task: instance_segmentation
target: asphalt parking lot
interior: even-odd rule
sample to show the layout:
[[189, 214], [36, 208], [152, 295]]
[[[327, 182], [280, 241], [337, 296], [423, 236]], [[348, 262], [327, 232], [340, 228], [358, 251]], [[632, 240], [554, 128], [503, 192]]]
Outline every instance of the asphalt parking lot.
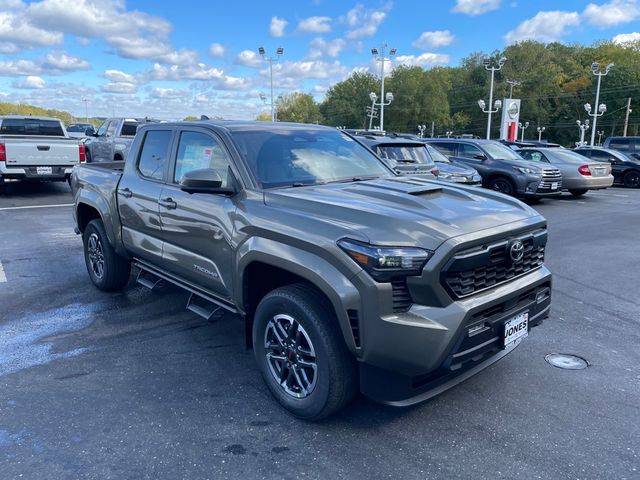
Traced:
[[[80, 238], [74, 232], [67, 184], [14, 184], [0, 198], [0, 477], [48, 479], [233, 478], [449, 478], [640, 479], [640, 190], [613, 188], [576, 199], [545, 200], [533, 206], [548, 218], [550, 236], [546, 262], [554, 274], [552, 315], [513, 352], [487, 370], [433, 400], [408, 409], [387, 408], [360, 397], [350, 408], [321, 423], [306, 423], [292, 418], [272, 400], [258, 373], [251, 352], [244, 348], [243, 324], [229, 315], [212, 324], [183, 309], [188, 295], [170, 286], [151, 292], [131, 282], [124, 293], [104, 294], [93, 287], [86, 274]], [[586, 370], [563, 370], [545, 363], [545, 355], [555, 352], [578, 354], [591, 362]]]

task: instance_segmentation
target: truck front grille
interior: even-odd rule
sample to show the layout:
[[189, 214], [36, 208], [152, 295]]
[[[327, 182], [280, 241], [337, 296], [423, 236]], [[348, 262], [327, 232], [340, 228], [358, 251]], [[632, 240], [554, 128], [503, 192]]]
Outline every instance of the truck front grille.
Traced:
[[[543, 265], [546, 240], [546, 230], [542, 229], [533, 232], [457, 252], [444, 267], [441, 273], [441, 283], [453, 298], [463, 298], [507, 282], [515, 278], [525, 274]], [[522, 259], [514, 262], [510, 257], [510, 246], [517, 240], [523, 241], [524, 253]]]

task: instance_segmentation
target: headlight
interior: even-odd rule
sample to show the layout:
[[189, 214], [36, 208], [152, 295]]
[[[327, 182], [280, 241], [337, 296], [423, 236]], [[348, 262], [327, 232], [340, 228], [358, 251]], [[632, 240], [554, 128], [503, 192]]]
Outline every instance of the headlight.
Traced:
[[541, 175], [542, 172], [539, 170], [527, 167], [512, 167], [516, 170], [522, 173], [526, 174]]
[[452, 178], [452, 174], [450, 173], [443, 172], [441, 169], [440, 172], [438, 174], [438, 178], [441, 179], [450, 179]]
[[364, 269], [377, 281], [384, 282], [399, 276], [416, 276], [420, 274], [428, 259], [433, 255], [432, 251], [414, 247], [380, 247], [345, 239], [337, 241], [338, 246], [342, 249], [359, 265]]

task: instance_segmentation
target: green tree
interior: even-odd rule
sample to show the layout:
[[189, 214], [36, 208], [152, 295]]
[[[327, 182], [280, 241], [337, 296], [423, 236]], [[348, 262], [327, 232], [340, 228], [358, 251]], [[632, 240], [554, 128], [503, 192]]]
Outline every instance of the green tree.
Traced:
[[271, 121], [271, 114], [266, 112], [262, 112], [256, 116], [256, 120], [261, 121]]
[[319, 106], [310, 94], [306, 94], [298, 92], [294, 92], [278, 98], [276, 104], [278, 121], [302, 123], [320, 123], [322, 119]]
[[320, 110], [325, 120], [326, 124], [333, 126], [344, 126], [347, 128], [364, 128], [368, 126], [368, 120], [366, 112], [367, 107], [371, 105], [371, 101], [369, 97], [370, 92], [377, 92], [381, 89], [377, 78], [368, 72], [358, 72], [356, 71], [344, 81], [337, 83], [330, 88], [327, 93], [324, 101], [320, 106]]

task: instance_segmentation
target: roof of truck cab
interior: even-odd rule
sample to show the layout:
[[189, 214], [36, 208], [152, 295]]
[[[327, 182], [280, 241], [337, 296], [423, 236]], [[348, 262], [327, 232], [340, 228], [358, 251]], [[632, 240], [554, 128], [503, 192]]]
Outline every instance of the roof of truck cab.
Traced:
[[315, 124], [294, 123], [286, 122], [249, 121], [236, 120], [196, 120], [192, 121], [188, 121], [170, 122], [162, 123], [163, 126], [183, 126], [187, 125], [192, 126], [210, 126], [225, 129], [232, 131], [245, 130], [263, 130], [267, 131], [294, 130], [325, 130], [338, 131], [335, 127], [331, 127]]
[[14, 115], [2, 115], [4, 116], [0, 116], [0, 120], [5, 119], [9, 119], [32, 120], [39, 120], [56, 121], [61, 122], [60, 118], [41, 116], [36, 116]]

